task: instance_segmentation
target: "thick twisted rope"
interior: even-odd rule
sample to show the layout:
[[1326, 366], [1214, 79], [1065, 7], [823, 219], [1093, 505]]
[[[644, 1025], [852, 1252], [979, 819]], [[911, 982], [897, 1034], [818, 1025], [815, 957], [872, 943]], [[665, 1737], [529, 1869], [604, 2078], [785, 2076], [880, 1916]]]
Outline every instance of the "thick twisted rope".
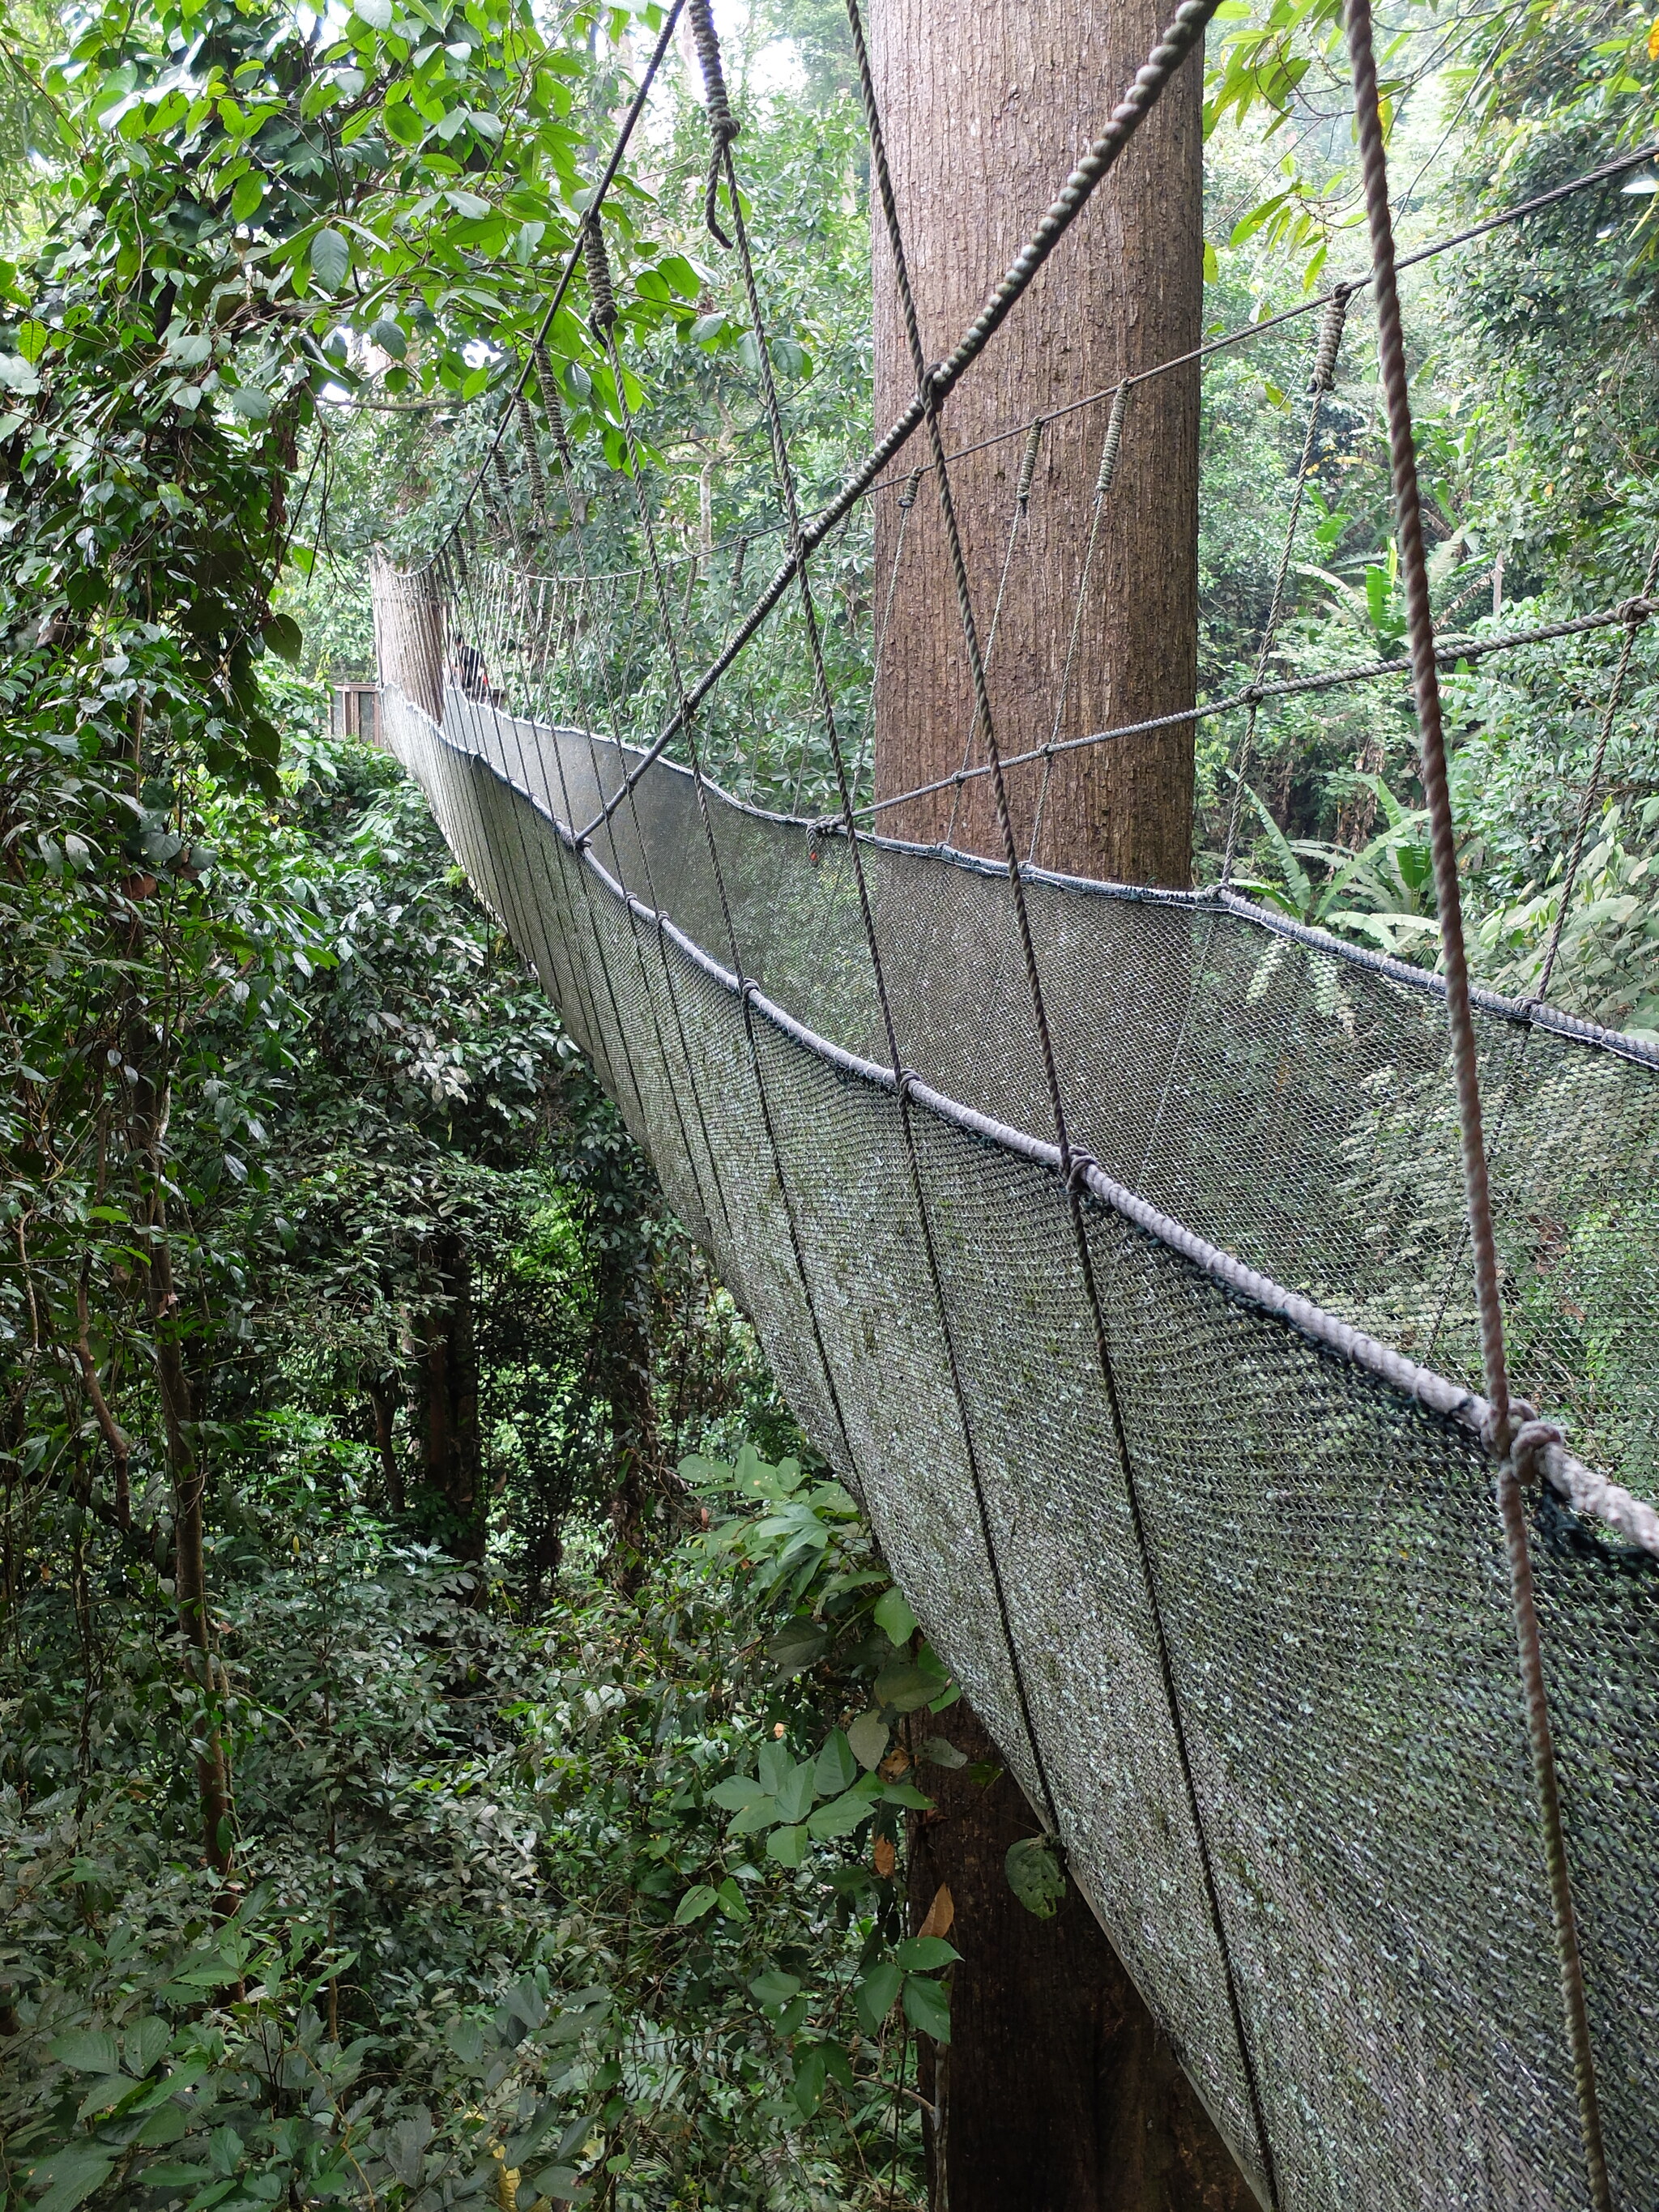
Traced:
[[[705, 91], [705, 103], [712, 147], [705, 192], [705, 221], [707, 228], [719, 244], [729, 250], [733, 242], [721, 227], [718, 218], [718, 195], [727, 150], [740, 133], [741, 126], [732, 114], [718, 42], [708, 0], [689, 0], [690, 20]], [[734, 211], [736, 204], [734, 184], [731, 191]]]
[[1590, 2196], [1596, 2212], [1613, 2212], [1535, 1607], [1522, 1489], [1548, 1438], [1536, 1421], [1524, 1417], [1517, 1428], [1509, 1391], [1499, 1273], [1482, 1125], [1477, 1048], [1470, 998], [1454, 823], [1449, 795], [1404, 343], [1396, 281], [1385, 148], [1368, 0], [1347, 0], [1346, 25], [1355, 86], [1358, 132], [1372, 250], [1381, 375], [1387, 404], [1398, 538], [1419, 727], [1422, 781], [1428, 809], [1460, 1127], [1459, 1133], [1492, 1450], [1498, 1459], [1498, 1497], [1509, 1565], [1530, 1753], [1540, 1814], [1567, 2038], [1573, 2069]]

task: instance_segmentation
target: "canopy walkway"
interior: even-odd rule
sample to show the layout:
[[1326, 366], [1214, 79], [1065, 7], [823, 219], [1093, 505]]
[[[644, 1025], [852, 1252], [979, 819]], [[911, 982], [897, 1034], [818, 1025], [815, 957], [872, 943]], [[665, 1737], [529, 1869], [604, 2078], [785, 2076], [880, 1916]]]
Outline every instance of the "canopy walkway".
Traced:
[[[542, 572], [523, 547], [375, 580], [386, 731], [475, 884], [538, 974], [759, 1335], [803, 1427], [861, 1501], [928, 1635], [963, 1680], [1265, 2203], [1279, 2208], [1645, 2207], [1659, 2202], [1659, 2024], [1652, 1902], [1659, 1853], [1659, 1518], [1649, 1500], [1659, 1411], [1659, 1053], [1549, 1008], [1462, 990], [1459, 939], [1439, 975], [1322, 934], [1221, 887], [1188, 894], [1077, 880], [880, 836], [835, 742], [842, 805], [828, 823], [762, 811], [716, 787], [697, 745], [702, 700], [808, 572], [811, 554], [922, 428], [944, 482], [936, 404], [990, 337], [1212, 12], [1191, 0], [1125, 103], [969, 337], [824, 518], [788, 518], [779, 569], [696, 684], [682, 676], [660, 556], [641, 511], [673, 681], [665, 728], [641, 744], [593, 703], [606, 580]], [[1419, 719], [1433, 727], [1436, 652], [1423, 594], [1411, 639]], [[1385, 386], [1393, 250], [1376, 190], [1371, 205]], [[1560, 629], [1607, 627], [1628, 647], [1646, 597]], [[1397, 482], [1410, 449], [1402, 379], [1391, 392]], [[981, 775], [1010, 766], [982, 718]], [[1321, 680], [1401, 682], [1398, 661]], [[1361, 134], [1376, 94], [1358, 40]], [[1254, 721], [1267, 681], [1232, 706]]]

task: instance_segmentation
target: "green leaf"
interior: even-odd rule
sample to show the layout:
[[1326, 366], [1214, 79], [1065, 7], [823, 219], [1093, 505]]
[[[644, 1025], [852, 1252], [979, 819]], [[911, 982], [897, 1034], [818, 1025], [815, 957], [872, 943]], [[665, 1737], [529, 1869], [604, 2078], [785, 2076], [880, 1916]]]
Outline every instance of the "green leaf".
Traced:
[[775, 1794], [778, 1817], [784, 1823], [795, 1824], [806, 1819], [814, 1795], [814, 1763], [804, 1761], [792, 1766]]
[[781, 1818], [787, 1818], [772, 1798], [765, 1797], [751, 1802], [737, 1814], [728, 1826], [726, 1832], [732, 1838], [759, 1832], [771, 1826]]
[[149, 2074], [170, 2047], [171, 2033], [167, 2022], [157, 2016], [152, 2016], [143, 2021], [125, 2033], [124, 2042], [129, 2069], [141, 2079]]
[[767, 1651], [781, 1680], [788, 1680], [814, 1662], [830, 1647], [830, 1633], [819, 1624], [805, 1620], [789, 1624], [769, 1641]]
[[768, 1858], [787, 1868], [799, 1867], [803, 1860], [810, 1837], [810, 1832], [805, 1824], [775, 1828], [768, 1838], [766, 1849]]
[[1219, 273], [1218, 257], [1214, 246], [1206, 240], [1203, 250], [1203, 279], [1206, 283], [1218, 281]]
[[392, 0], [354, 0], [353, 13], [358, 19], [374, 30], [385, 32], [390, 28], [392, 18]]
[[814, 1790], [818, 1796], [831, 1796], [850, 1787], [859, 1774], [859, 1765], [845, 1732], [837, 1729], [830, 1735], [819, 1753], [814, 1771]]
[[73, 2145], [34, 2170], [33, 2179], [37, 2185], [43, 2179], [50, 2183], [44, 2195], [34, 2201], [30, 2212], [73, 2212], [106, 2179], [115, 2162], [113, 2154], [87, 2145]]
[[750, 1907], [734, 1880], [729, 1877], [720, 1885], [716, 1896], [716, 1900], [723, 1915], [729, 1919], [738, 1922], [746, 1922], [751, 1917]]
[[825, 1804], [820, 1805], [811, 1815], [806, 1824], [811, 1837], [826, 1841], [854, 1832], [872, 1813], [871, 1796], [856, 1787]]
[[949, 2044], [951, 2033], [949, 1990], [943, 1983], [924, 1978], [907, 1978], [903, 1986], [903, 2010], [915, 2028], [941, 2044]]
[[885, 1593], [874, 1607], [874, 1620], [896, 1647], [908, 1644], [917, 1626], [916, 1617], [901, 1591], [895, 1587]]
[[825, 2085], [826, 2066], [823, 2045], [809, 2046], [797, 2065], [792, 2094], [804, 2119], [811, 2119], [822, 2102]]
[[921, 1757], [927, 1762], [949, 1771], [959, 1770], [967, 1764], [967, 1755], [939, 1735], [933, 1735], [925, 1739], [921, 1747]]
[[106, 2031], [82, 2030], [59, 2038], [48, 2046], [50, 2055], [79, 2071], [90, 2074], [106, 2075], [119, 2071], [120, 2056], [116, 2037]]
[[890, 1728], [879, 1711], [872, 1711], [862, 1715], [852, 1723], [845, 1734], [848, 1747], [860, 1765], [867, 1771], [875, 1769], [886, 1753], [890, 1738]]
[[345, 280], [350, 268], [350, 248], [345, 235], [330, 227], [318, 232], [313, 239], [310, 250], [310, 264], [313, 278], [323, 290], [331, 293], [338, 290]]
[[301, 656], [303, 640], [300, 626], [294, 617], [283, 612], [272, 616], [262, 628], [261, 635], [267, 647], [281, 658], [291, 663], [297, 662]]
[[937, 1696], [941, 1686], [938, 1674], [930, 1674], [908, 1662], [894, 1662], [878, 1674], [874, 1686], [875, 1694], [881, 1705], [901, 1713], [915, 1711]]
[[711, 1802], [723, 1809], [736, 1812], [769, 1798], [770, 1792], [754, 1777], [739, 1776], [729, 1778], [717, 1784], [708, 1793]]
[[802, 1985], [798, 1978], [775, 1968], [767, 1971], [750, 1982], [749, 1988], [757, 2002], [765, 2007], [781, 2010], [799, 1992]]
[[890, 1959], [880, 1961], [857, 1987], [854, 1992], [855, 2007], [861, 2024], [867, 2033], [874, 2037], [898, 1996], [904, 1978], [902, 1969]]
[[958, 1961], [961, 1956], [948, 1942], [938, 1936], [919, 1936], [902, 1942], [896, 1948], [894, 1955], [899, 1965], [908, 1972], [930, 1972]]
[[1018, 1901], [1036, 1916], [1045, 1919], [1054, 1917], [1066, 1893], [1066, 1875], [1046, 1837], [1032, 1837], [1016, 1842], [1006, 1854], [1005, 1869], [1009, 1884]]
[[262, 176], [250, 172], [239, 179], [232, 193], [231, 210], [233, 218], [237, 223], [246, 222], [258, 210], [265, 195], [265, 181]]
[[400, 325], [392, 318], [381, 317], [373, 324], [368, 333], [371, 341], [394, 360], [402, 361], [406, 354], [406, 339]]
[[699, 1884], [692, 1887], [682, 1899], [674, 1917], [676, 1925], [685, 1925], [692, 1923], [704, 1917], [717, 1902], [717, 1892], [710, 1886]]
[[263, 422], [270, 419], [272, 410], [272, 400], [269, 392], [256, 386], [239, 385], [231, 391], [229, 397], [233, 410], [251, 422]]

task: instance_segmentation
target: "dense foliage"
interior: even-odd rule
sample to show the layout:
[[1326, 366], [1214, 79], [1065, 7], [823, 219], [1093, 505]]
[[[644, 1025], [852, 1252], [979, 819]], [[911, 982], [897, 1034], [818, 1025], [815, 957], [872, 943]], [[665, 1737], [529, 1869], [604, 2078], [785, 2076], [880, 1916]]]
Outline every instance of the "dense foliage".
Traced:
[[[555, 20], [514, 0], [357, 0], [351, 11], [172, 0], [72, 17], [8, 12], [0, 83], [11, 258], [0, 268], [0, 2182], [18, 2212], [591, 2203], [617, 2208], [915, 2203], [921, 2185], [915, 2038], [949, 2036], [948, 1898], [909, 1936], [903, 1910], [904, 1820], [924, 1809], [952, 1689], [851, 1502], [811, 1461], [728, 1296], [672, 1218], [617, 1114], [453, 865], [416, 793], [384, 755], [322, 735], [331, 672], [371, 655], [365, 556], [428, 551], [484, 471], [473, 506], [495, 535], [622, 580], [592, 587], [608, 684], [641, 727], [672, 696], [659, 627], [639, 578], [647, 518], [704, 660], [769, 564], [781, 521], [747, 310], [714, 267], [702, 228], [706, 122], [682, 51], [665, 64], [664, 107], [624, 162], [604, 217], [621, 306], [621, 389], [585, 315], [586, 275], [545, 315], [592, 187], [656, 42], [660, 11], [581, 8]], [[1474, 636], [1606, 607], [1650, 581], [1655, 191], [1625, 179], [1413, 277], [1407, 302], [1442, 616]], [[1470, 908], [1487, 979], [1534, 988], [1582, 821], [1584, 859], [1554, 978], [1559, 1002], [1659, 1033], [1659, 657], [1636, 635], [1620, 713], [1607, 716], [1617, 630], [1475, 663], [1448, 677]], [[1398, 652], [1402, 623], [1375, 395], [1358, 307], [1287, 547], [1313, 327], [1288, 323], [1217, 356], [1205, 380], [1202, 683], [1211, 696], [1251, 675], [1282, 558], [1275, 673], [1310, 674]], [[868, 179], [839, 8], [775, 0], [730, 59], [757, 234], [775, 243], [761, 274], [792, 453], [808, 506], [825, 496], [868, 431]], [[1388, 64], [1400, 159], [1427, 179], [1405, 221], [1415, 239], [1515, 204], [1654, 128], [1658, 60], [1648, 25], [1619, 6], [1542, 0], [1411, 16]], [[1217, 866], [1236, 805], [1244, 870], [1263, 896], [1370, 944], [1425, 963], [1437, 956], [1413, 727], [1399, 687], [1287, 701], [1261, 714], [1247, 763], [1237, 723], [1202, 726], [1198, 805], [1203, 866]], [[1362, 260], [1332, 0], [1227, 6], [1211, 46], [1206, 315], [1216, 331], [1265, 321]], [[763, 799], [816, 805], [828, 763], [797, 632], [781, 618], [709, 708], [704, 740]], [[876, 615], [868, 537], [856, 519], [820, 556], [825, 650], [838, 696], [866, 690]], [[629, 472], [624, 400], [648, 466]]]

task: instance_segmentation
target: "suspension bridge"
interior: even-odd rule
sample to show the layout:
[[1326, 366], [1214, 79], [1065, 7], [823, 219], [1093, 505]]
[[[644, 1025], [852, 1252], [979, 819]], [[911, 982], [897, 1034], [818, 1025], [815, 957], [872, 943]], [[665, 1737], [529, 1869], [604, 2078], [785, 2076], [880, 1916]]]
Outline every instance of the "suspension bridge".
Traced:
[[[976, 714], [963, 768], [941, 785], [871, 798], [864, 750], [826, 674], [810, 577], [831, 532], [879, 500], [950, 499], [943, 410], [1201, 37], [1214, 0], [1188, 0], [979, 315], [825, 509], [800, 514], [781, 410], [764, 378], [781, 527], [777, 565], [749, 607], [728, 587], [720, 649], [693, 665], [686, 590], [658, 535], [630, 422], [642, 568], [623, 580], [504, 532], [492, 551], [459, 528], [429, 569], [374, 574], [385, 726], [472, 882], [540, 977], [759, 1336], [805, 1431], [860, 1500], [928, 1635], [967, 1688], [1264, 2204], [1279, 2208], [1643, 2207], [1659, 2202], [1659, 2027], [1651, 1902], [1659, 1855], [1659, 1528], [1650, 1474], [1659, 1422], [1658, 1052], [1549, 1003], [1556, 939], [1533, 998], [1504, 1000], [1468, 983], [1437, 689], [1443, 669], [1597, 631], [1609, 641], [1598, 780], [1655, 573], [1620, 603], [1535, 630], [1462, 638], [1431, 617], [1369, 15], [1349, 10], [1373, 265], [1322, 304], [1285, 552], [1355, 301], [1368, 295], [1390, 434], [1410, 654], [1281, 681], [1272, 674], [1285, 565], [1250, 686], [1170, 720], [1232, 718], [1242, 793], [1258, 716], [1290, 694], [1382, 685], [1414, 702], [1437, 871], [1442, 959], [1434, 971], [1307, 927], [1234, 886], [1235, 817], [1218, 883], [1194, 892], [1079, 880], [1035, 866], [1038, 819], [1057, 752], [1111, 743], [1112, 729], [1063, 738], [1054, 699], [997, 730], [970, 592], [961, 607]], [[771, 811], [743, 797], [741, 745], [715, 779], [706, 755], [723, 679], [781, 635], [817, 705], [837, 804], [819, 816]], [[999, 842], [989, 858], [884, 834], [890, 808], [976, 782], [991, 791]], [[711, 224], [724, 187], [747, 308], [767, 349], [713, 24], [692, 6], [712, 126]], [[468, 509], [513, 451], [544, 505], [542, 436], [561, 449], [544, 376], [540, 428], [527, 399], [532, 359]], [[599, 192], [559, 290], [585, 280], [596, 328], [616, 358]], [[1097, 514], [1132, 423], [1120, 391], [1091, 395]], [[613, 643], [629, 604], [653, 641], [654, 684], [618, 678]], [[864, 70], [877, 196], [903, 263], [868, 69]]]

